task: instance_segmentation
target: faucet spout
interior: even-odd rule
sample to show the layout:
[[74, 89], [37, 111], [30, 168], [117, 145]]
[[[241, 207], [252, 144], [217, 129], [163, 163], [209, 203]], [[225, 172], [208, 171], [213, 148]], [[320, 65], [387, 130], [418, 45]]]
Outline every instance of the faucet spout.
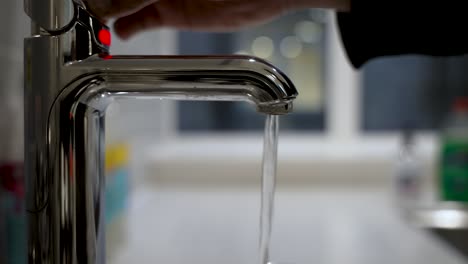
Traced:
[[252, 103], [260, 113], [278, 115], [292, 112], [292, 103], [298, 94], [293, 84], [282, 72], [270, 64], [257, 58], [244, 56], [109, 56], [109, 42], [100, 40], [99, 35], [110, 30], [75, 0], [42, 0], [37, 3], [49, 3], [44, 8], [32, 0], [25, 0], [27, 12], [35, 22], [33, 36], [25, 39], [25, 153], [26, 205], [28, 213], [28, 263], [57, 263], [66, 264], [89, 263], [105, 263], [104, 176], [104, 139], [105, 109], [115, 97], [149, 97], [182, 100], [244, 101]]
[[[293, 84], [281, 71], [270, 64], [260, 59], [246, 56], [145, 56], [141, 57], [129, 56], [117, 56], [110, 59], [91, 58], [76, 65], [76, 69], [85, 69], [87, 73], [95, 74], [105, 80], [104, 85], [100, 90], [104, 95], [114, 97], [152, 97], [181, 100], [234, 101], [245, 101], [253, 103], [259, 113], [279, 115], [288, 113], [292, 111], [292, 102], [297, 97], [297, 92]], [[93, 93], [99, 92], [93, 88]]]
[[[35, 167], [28, 166], [29, 213], [30, 227], [30, 259], [32, 263], [104, 263], [104, 226], [103, 222], [104, 188], [103, 166], [104, 154], [104, 127], [105, 109], [114, 98], [125, 97], [149, 97], [182, 100], [245, 101], [254, 104], [259, 113], [279, 115], [292, 112], [292, 103], [297, 95], [296, 89], [283, 73], [271, 65], [257, 58], [241, 56], [213, 57], [199, 56], [147, 56], [143, 57], [121, 56], [105, 59], [94, 56], [82, 61], [69, 63], [62, 70], [62, 77], [65, 81], [54, 99], [45, 101], [50, 103], [43, 112], [48, 114], [44, 119], [36, 117], [25, 124], [33, 131], [42, 131], [43, 126], [45, 137], [27, 136], [26, 140], [35, 147], [27, 154], [28, 159]], [[36, 95], [31, 98], [45, 95], [41, 91], [46, 85], [26, 90]], [[37, 166], [42, 169], [37, 171], [32, 170]], [[36, 101], [30, 101], [32, 105], [31, 110]], [[38, 126], [33, 125], [34, 119]]]

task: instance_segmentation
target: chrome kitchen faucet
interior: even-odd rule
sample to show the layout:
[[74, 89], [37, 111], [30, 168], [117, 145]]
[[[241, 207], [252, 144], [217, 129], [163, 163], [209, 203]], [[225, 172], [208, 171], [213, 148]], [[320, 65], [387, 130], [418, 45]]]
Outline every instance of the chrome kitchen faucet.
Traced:
[[289, 79], [279, 70], [266, 62], [254, 57], [244, 56], [113, 56], [109, 55], [110, 37], [109, 28], [89, 13], [83, 3], [73, 0], [25, 0], [25, 11], [32, 20], [32, 36], [24, 40], [25, 63], [25, 166], [28, 218], [28, 263], [76, 264], [81, 263], [105, 263], [105, 243], [103, 211], [104, 181], [103, 165], [104, 155], [104, 127], [105, 109], [115, 98], [124, 97], [136, 98], [147, 97], [186, 100], [246, 101], [252, 103], [260, 113], [279, 115], [291, 112], [293, 100], [297, 97], [297, 91]]

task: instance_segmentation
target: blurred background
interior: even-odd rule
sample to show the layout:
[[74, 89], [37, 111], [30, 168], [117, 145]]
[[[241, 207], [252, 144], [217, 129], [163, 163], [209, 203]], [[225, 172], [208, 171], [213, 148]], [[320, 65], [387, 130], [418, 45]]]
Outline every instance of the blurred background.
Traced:
[[[300, 96], [296, 101], [294, 114], [280, 117], [278, 181], [272, 243], [272, 260], [281, 263], [338, 263], [432, 263], [463, 264], [468, 258], [426, 229], [418, 227], [404, 217], [403, 209], [416, 210], [421, 206], [437, 204], [438, 195], [444, 187], [438, 183], [444, 134], [453, 124], [459, 129], [468, 129], [463, 116], [453, 121], [453, 114], [465, 113], [468, 79], [465, 69], [468, 64], [468, 57], [435, 58], [422, 56], [403, 56], [373, 60], [358, 72], [351, 67], [341, 45], [333, 12], [314, 9], [289, 14], [264, 25], [233, 33], [202, 33], [161, 30], [144, 33], [125, 43], [114, 37], [112, 49], [113, 54], [250, 54], [266, 59], [284, 71], [297, 86]], [[113, 103], [108, 110], [106, 129], [106, 192], [107, 251], [108, 263], [223, 263], [227, 264], [254, 263], [257, 256], [260, 206], [260, 183], [264, 120], [248, 103], [130, 100]], [[21, 1], [8, 0], [2, 3], [0, 18], [6, 27], [0, 28], [0, 129], [0, 263], [25, 263], [25, 228], [22, 174], [23, 59], [22, 42], [29, 30], [29, 19], [23, 14]], [[447, 200], [463, 203], [465, 198], [456, 196]]]

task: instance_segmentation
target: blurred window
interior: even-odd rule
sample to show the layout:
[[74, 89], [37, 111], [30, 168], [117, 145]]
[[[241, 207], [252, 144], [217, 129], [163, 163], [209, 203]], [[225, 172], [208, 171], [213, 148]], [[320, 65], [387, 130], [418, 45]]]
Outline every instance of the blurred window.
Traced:
[[420, 130], [433, 130], [439, 128], [454, 96], [468, 95], [468, 56], [462, 56], [443, 58], [424, 56], [402, 56], [375, 60], [366, 65], [363, 70], [362, 105], [362, 122], [361, 126], [364, 131], [391, 131], [401, 129], [408, 126]]
[[[281, 128], [287, 130], [314, 130], [319, 131], [324, 129], [324, 62], [325, 32], [324, 28], [325, 14], [322, 10], [310, 10], [290, 14], [265, 24], [242, 31], [231, 33], [215, 33], [183, 32], [179, 33], [179, 54], [249, 54], [265, 59], [285, 72], [297, 86], [300, 96], [296, 101], [294, 107], [294, 113], [281, 117]], [[178, 126], [180, 131], [215, 131], [262, 130], [264, 125], [264, 117], [256, 112], [252, 106], [246, 103], [236, 102], [178, 102], [179, 122]]]
[[[178, 50], [180, 54], [248, 54], [266, 59], [286, 73], [296, 85], [300, 95], [295, 102], [293, 113], [282, 117], [280, 129], [292, 131], [316, 131], [325, 132], [325, 127], [327, 115], [325, 102], [337, 100], [333, 98], [325, 99], [325, 79], [328, 60], [325, 56], [326, 50], [330, 45], [327, 41], [329, 32], [326, 11], [316, 9], [292, 13], [267, 23], [238, 32], [223, 33], [180, 32], [178, 36]], [[453, 97], [457, 95], [468, 95], [468, 75], [463, 70], [468, 68], [468, 56], [459, 56], [446, 58], [425, 56], [399, 56], [372, 60], [366, 64], [361, 71], [362, 86], [357, 89], [360, 106], [357, 120], [361, 120], [360, 129], [364, 132], [395, 132], [410, 125], [414, 129], [433, 131], [440, 125]], [[238, 102], [178, 102], [178, 129], [182, 132], [206, 132], [251, 130], [258, 131], [263, 129], [264, 117], [256, 112], [250, 104]]]

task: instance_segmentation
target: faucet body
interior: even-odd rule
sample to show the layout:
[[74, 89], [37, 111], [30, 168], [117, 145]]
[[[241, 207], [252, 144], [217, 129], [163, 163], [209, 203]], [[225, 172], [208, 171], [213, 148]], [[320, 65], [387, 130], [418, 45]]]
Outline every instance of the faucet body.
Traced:
[[105, 262], [104, 179], [103, 167], [104, 153], [104, 121], [106, 107], [117, 97], [148, 97], [184, 100], [241, 100], [251, 102], [259, 112], [267, 114], [285, 114], [292, 111], [292, 102], [298, 93], [286, 76], [273, 66], [256, 58], [243, 56], [110, 56], [108, 43], [100, 34], [108, 34], [108, 28], [87, 12], [86, 7], [80, 3], [70, 0], [25, 0], [25, 11], [32, 19], [33, 36], [25, 39], [25, 154], [26, 200], [28, 220], [28, 263], [53, 263], [68, 264]]

